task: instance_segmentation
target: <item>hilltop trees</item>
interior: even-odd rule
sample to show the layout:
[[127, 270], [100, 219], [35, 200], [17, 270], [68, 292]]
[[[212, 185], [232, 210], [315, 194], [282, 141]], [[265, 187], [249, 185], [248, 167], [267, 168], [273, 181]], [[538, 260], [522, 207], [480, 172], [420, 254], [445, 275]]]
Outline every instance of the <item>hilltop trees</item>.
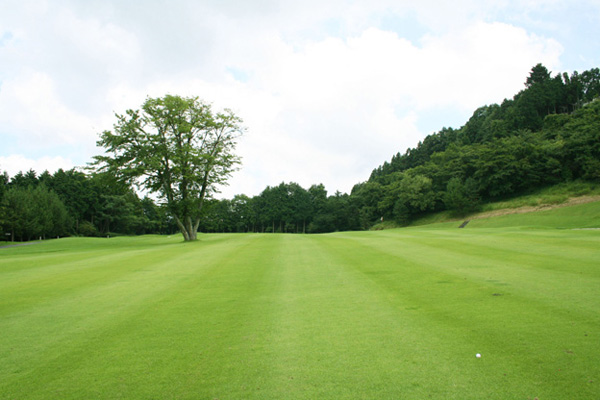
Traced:
[[[373, 224], [381, 215], [406, 223], [423, 211], [434, 210], [449, 210], [459, 215], [472, 211], [481, 202], [514, 195], [532, 189], [574, 179], [581, 179], [600, 182], [600, 70], [596, 68], [582, 73], [552, 75], [542, 64], [534, 66], [525, 82], [525, 89], [501, 103], [479, 107], [464, 126], [456, 130], [445, 128], [439, 132], [428, 136], [415, 148], [407, 150], [405, 154], [398, 154], [373, 171], [368, 182], [357, 186], [356, 194], [364, 204], [360, 212], [370, 216], [369, 223]], [[402, 186], [406, 176], [430, 178], [432, 191], [415, 191]], [[410, 208], [411, 203], [402, 200], [413, 195], [419, 206]], [[365, 188], [378, 188], [369, 193]], [[421, 180], [422, 188], [426, 181]]]
[[95, 157], [99, 171], [110, 171], [124, 181], [132, 183], [159, 195], [166, 205], [186, 241], [195, 240], [205, 198], [215, 191], [217, 186], [224, 183], [241, 160], [233, 153], [237, 137], [242, 133], [241, 120], [229, 110], [214, 114], [210, 105], [193, 98], [168, 95], [162, 98], [148, 98], [140, 110], [128, 110], [125, 115], [118, 115], [113, 131], [103, 131], [98, 144], [105, 148], [107, 155]]
[[476, 186], [475, 180], [468, 177], [464, 183], [460, 178], [454, 177], [449, 180], [446, 187], [446, 191], [443, 196], [443, 202], [447, 209], [453, 210], [454, 214], [461, 216], [477, 209], [479, 202], [479, 197]]

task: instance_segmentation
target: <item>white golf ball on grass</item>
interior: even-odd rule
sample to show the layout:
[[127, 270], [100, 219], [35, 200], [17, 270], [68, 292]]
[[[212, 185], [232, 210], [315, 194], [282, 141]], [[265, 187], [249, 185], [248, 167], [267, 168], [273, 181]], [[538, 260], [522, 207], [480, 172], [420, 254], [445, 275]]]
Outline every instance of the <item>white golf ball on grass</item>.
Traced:
[[479, 353], [477, 353], [476, 356], [476, 358], [481, 358], [481, 354]]

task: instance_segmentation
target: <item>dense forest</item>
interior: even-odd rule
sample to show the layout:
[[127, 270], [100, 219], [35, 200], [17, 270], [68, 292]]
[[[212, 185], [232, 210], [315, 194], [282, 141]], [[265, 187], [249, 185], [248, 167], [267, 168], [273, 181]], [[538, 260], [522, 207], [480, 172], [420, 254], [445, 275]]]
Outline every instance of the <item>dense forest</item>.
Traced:
[[[403, 225], [427, 212], [450, 210], [458, 215], [474, 211], [481, 203], [518, 194], [531, 189], [577, 179], [600, 182], [600, 70], [596, 68], [580, 73], [553, 75], [539, 63], [531, 71], [521, 92], [501, 103], [479, 107], [461, 129], [445, 128], [428, 136], [414, 148], [398, 154], [374, 170], [367, 181], [355, 185], [350, 194], [340, 193], [329, 195], [321, 183], [306, 189], [292, 182], [266, 188], [257, 196], [236, 195], [233, 199], [209, 200], [198, 230], [205, 232], [268, 232], [313, 233], [367, 229], [383, 218]], [[27, 240], [68, 235], [103, 236], [118, 234], [175, 233], [178, 227], [164, 206], [147, 197], [141, 198], [135, 190], [107, 173], [72, 170], [38, 174], [32, 170], [9, 177], [6, 173], [0, 174], [0, 229], [7, 240]]]

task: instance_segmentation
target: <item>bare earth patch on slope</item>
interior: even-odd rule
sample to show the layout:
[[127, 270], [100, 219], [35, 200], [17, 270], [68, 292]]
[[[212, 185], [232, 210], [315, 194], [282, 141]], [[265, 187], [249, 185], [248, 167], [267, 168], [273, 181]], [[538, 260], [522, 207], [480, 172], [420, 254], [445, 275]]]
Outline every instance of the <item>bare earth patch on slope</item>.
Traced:
[[470, 217], [470, 219], [481, 219], [499, 216], [515, 214], [520, 214], [543, 211], [583, 204], [600, 201], [600, 195], [595, 195], [591, 196], [583, 196], [570, 198], [564, 202], [559, 204], [543, 204], [536, 206], [524, 206], [516, 208], [508, 208], [495, 210], [479, 213]]

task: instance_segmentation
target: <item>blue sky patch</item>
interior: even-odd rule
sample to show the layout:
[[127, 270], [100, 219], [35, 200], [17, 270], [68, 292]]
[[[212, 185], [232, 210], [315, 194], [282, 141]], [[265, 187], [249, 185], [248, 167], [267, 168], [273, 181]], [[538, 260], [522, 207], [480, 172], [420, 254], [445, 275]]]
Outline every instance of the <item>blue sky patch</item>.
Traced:
[[12, 33], [8, 31], [5, 31], [0, 38], [0, 46], [3, 46], [7, 43], [14, 37]]
[[249, 81], [250, 77], [250, 73], [247, 72], [241, 69], [233, 67], [227, 67], [226, 69], [229, 74], [237, 81], [241, 82], [242, 83], [246, 83]]

